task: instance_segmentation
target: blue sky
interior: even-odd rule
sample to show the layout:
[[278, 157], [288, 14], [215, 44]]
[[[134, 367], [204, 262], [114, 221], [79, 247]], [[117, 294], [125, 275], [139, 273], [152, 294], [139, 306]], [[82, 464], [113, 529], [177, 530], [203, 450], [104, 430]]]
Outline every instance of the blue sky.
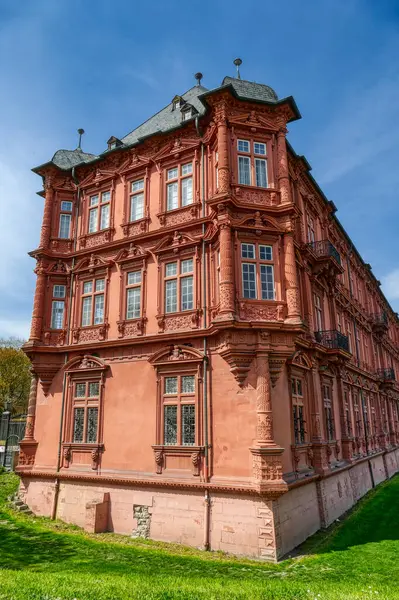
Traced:
[[57, 148], [76, 148], [78, 126], [86, 130], [82, 147], [89, 152], [102, 152], [110, 135], [123, 136], [170, 101], [175, 94], [184, 92], [195, 84], [193, 73], [200, 71], [204, 74], [203, 85], [209, 88], [219, 85], [224, 75], [234, 75], [233, 58], [242, 57], [242, 78], [272, 85], [280, 97], [293, 94], [304, 118], [290, 125], [289, 139], [298, 154], [304, 154], [313, 167], [313, 174], [328, 197], [338, 206], [338, 216], [366, 261], [371, 263], [393, 308], [399, 311], [399, 262], [397, 246], [399, 219], [398, 191], [399, 185], [399, 3], [395, 0], [304, 0], [268, 1], [204, 0], [200, 3], [129, 0], [0, 0], [0, 129], [3, 141], [0, 145], [0, 249], [2, 260], [0, 275], [0, 336], [28, 336], [34, 288], [33, 261], [26, 253], [37, 246], [44, 201], [34, 193], [41, 189], [41, 179], [29, 169], [50, 159]]

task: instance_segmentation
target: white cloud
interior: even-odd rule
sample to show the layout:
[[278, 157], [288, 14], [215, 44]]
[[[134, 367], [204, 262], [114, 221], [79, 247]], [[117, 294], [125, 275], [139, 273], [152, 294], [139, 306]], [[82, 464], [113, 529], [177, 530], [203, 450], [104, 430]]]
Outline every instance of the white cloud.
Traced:
[[389, 300], [399, 300], [399, 268], [397, 268], [392, 271], [382, 278], [382, 284], [385, 294]]

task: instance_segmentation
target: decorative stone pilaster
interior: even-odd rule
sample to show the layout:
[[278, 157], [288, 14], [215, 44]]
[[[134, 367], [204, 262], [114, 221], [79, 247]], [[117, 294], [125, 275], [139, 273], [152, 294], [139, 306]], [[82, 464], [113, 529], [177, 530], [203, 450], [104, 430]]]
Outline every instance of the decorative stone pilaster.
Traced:
[[232, 243], [232, 235], [229, 221], [220, 222], [220, 289], [219, 293], [220, 301], [220, 306], [218, 320], [234, 319], [235, 307], [234, 282], [233, 248]]
[[215, 107], [215, 119], [217, 123], [218, 158], [218, 194], [227, 194], [230, 189], [230, 173], [229, 164], [228, 141], [228, 132], [226, 114], [226, 105], [223, 102]]
[[51, 232], [52, 211], [53, 203], [54, 192], [51, 184], [51, 180], [45, 182], [45, 198], [43, 218], [40, 239], [39, 248], [44, 249], [48, 248], [50, 244]]
[[337, 385], [337, 392], [338, 396], [341, 431], [342, 455], [346, 461], [351, 462], [353, 458], [353, 452], [352, 439], [349, 434], [348, 428], [348, 424], [346, 420], [346, 411], [344, 393], [344, 388], [342, 376], [341, 372], [338, 370], [336, 377]]
[[287, 204], [291, 203], [291, 192], [289, 179], [288, 162], [286, 143], [286, 135], [287, 131], [285, 127], [278, 131], [277, 138], [278, 173], [278, 179], [281, 197], [281, 204]]
[[284, 450], [283, 448], [277, 446], [274, 439], [271, 393], [271, 384], [269, 368], [269, 357], [268, 352], [262, 351], [257, 354], [256, 362], [257, 380], [256, 415], [257, 424], [256, 429], [256, 446], [251, 448], [254, 484], [262, 491], [280, 494], [287, 490], [287, 486], [283, 479], [283, 474], [281, 456]]
[[38, 445], [34, 437], [35, 422], [37, 395], [38, 379], [38, 375], [31, 369], [32, 376], [29, 396], [27, 418], [25, 433], [23, 440], [20, 443], [19, 465], [23, 467], [33, 467], [37, 446]]
[[46, 285], [46, 278], [45, 271], [39, 261], [38, 265], [34, 271], [37, 277], [36, 282], [34, 301], [31, 325], [30, 340], [37, 341], [41, 341], [43, 320], [44, 304]]
[[292, 324], [301, 324], [300, 300], [295, 255], [293, 236], [293, 232], [287, 232], [284, 237], [284, 266], [285, 284], [287, 304], [288, 313], [285, 322]]

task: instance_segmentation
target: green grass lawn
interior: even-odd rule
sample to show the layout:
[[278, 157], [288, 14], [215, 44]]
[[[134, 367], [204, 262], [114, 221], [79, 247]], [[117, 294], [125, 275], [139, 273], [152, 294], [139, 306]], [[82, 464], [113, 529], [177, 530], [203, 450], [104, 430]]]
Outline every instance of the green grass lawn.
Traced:
[[7, 507], [5, 498], [16, 489], [17, 479], [14, 475], [0, 475], [0, 600], [99, 600], [142, 599], [155, 600], [238, 599], [309, 600], [392, 599], [399, 598], [399, 476], [380, 486], [361, 501], [356, 510], [343, 522], [326, 534], [317, 534], [305, 545], [306, 555], [274, 565], [228, 557], [220, 553], [207, 553], [180, 546], [133, 539], [112, 534], [94, 535], [85, 534], [80, 529], [57, 522], [16, 514]]

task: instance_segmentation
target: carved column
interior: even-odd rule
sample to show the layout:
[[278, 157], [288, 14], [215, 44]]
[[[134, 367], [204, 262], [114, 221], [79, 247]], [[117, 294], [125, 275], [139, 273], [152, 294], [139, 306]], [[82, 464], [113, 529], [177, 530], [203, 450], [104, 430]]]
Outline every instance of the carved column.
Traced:
[[287, 232], [284, 237], [284, 266], [285, 284], [288, 312], [286, 322], [292, 324], [301, 324], [300, 299], [297, 273], [295, 255], [293, 236], [293, 232]]
[[310, 333], [313, 337], [314, 324], [313, 305], [313, 296], [311, 282], [310, 278], [310, 274], [306, 268], [304, 274], [305, 293], [304, 295], [305, 299], [304, 316], [307, 322], [309, 327]]
[[230, 174], [229, 163], [228, 140], [228, 132], [226, 114], [226, 107], [224, 102], [216, 107], [217, 136], [218, 144], [218, 192], [221, 194], [225, 194], [229, 192], [230, 188]]
[[389, 440], [391, 445], [396, 445], [396, 441], [395, 426], [393, 412], [392, 402], [393, 402], [392, 398], [388, 397], [387, 402], [388, 417], [389, 423]]
[[37, 267], [34, 272], [35, 272], [37, 276], [32, 317], [30, 336], [30, 340], [41, 340], [44, 308], [44, 304], [46, 285], [46, 278], [45, 271], [39, 262]]
[[26, 427], [24, 439], [20, 443], [19, 467], [26, 468], [32, 468], [34, 464], [36, 451], [38, 445], [34, 437], [35, 420], [37, 396], [38, 379], [38, 375], [31, 369], [32, 376], [29, 397]]
[[286, 135], [287, 131], [285, 127], [279, 130], [277, 137], [277, 145], [278, 167], [278, 179], [281, 198], [281, 204], [288, 204], [292, 202], [288, 167], [288, 161], [286, 143]]
[[45, 198], [43, 218], [41, 230], [40, 240], [39, 247], [44, 249], [49, 247], [50, 243], [51, 231], [52, 211], [54, 192], [50, 182], [46, 182], [45, 187]]
[[337, 385], [337, 392], [339, 404], [339, 409], [341, 428], [342, 455], [345, 460], [351, 461], [353, 457], [352, 446], [352, 439], [349, 435], [348, 428], [348, 424], [346, 418], [346, 410], [345, 403], [344, 386], [341, 372], [338, 372], [336, 377]]
[[234, 289], [234, 276], [233, 253], [232, 236], [230, 224], [227, 221], [220, 224], [220, 289], [219, 293], [220, 299], [220, 304], [219, 317], [234, 319], [235, 306]]

